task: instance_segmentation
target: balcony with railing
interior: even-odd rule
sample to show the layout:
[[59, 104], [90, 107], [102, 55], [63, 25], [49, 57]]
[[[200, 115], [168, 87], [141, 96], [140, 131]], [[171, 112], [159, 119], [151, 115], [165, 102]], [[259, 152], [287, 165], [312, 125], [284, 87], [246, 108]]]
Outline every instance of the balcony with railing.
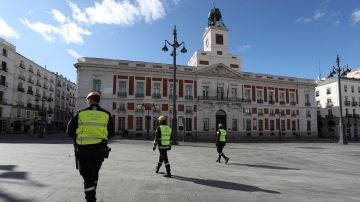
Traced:
[[25, 89], [23, 87], [19, 87], [16, 89], [20, 92], [25, 92]]
[[291, 113], [291, 117], [296, 117], [297, 114], [295, 113]]
[[321, 108], [323, 106], [319, 103], [318, 102], [316, 106], [319, 108]]
[[289, 103], [291, 104], [289, 105], [296, 106], [297, 103], [293, 101]]
[[120, 107], [116, 110], [121, 113], [127, 112], [126, 111], [126, 110], [125, 106], [121, 106], [123, 107]]
[[263, 100], [262, 99], [258, 99], [257, 102], [259, 104], [263, 104]]
[[144, 98], [144, 93], [135, 93], [135, 98]]
[[135, 112], [138, 113], [143, 113], [144, 111], [144, 109], [142, 108], [139, 108], [135, 109]]
[[359, 114], [353, 114], [354, 119], [355, 118], [359, 118]]
[[275, 104], [274, 100], [269, 100], [268, 103], [272, 105]]
[[8, 68], [4, 65], [2, 65], [0, 70], [6, 72], [8, 72]]
[[305, 106], [311, 106], [311, 103], [309, 102], [305, 102]]
[[358, 102], [354, 101], [352, 101], [352, 106], [357, 106], [358, 104]]
[[334, 115], [332, 114], [327, 114], [329, 115], [325, 115], [325, 118], [332, 119], [330, 118], [334, 118]]
[[270, 116], [275, 116], [275, 113], [274, 112], [270, 112], [269, 115]]
[[152, 96], [153, 99], [160, 99], [161, 98], [161, 94], [159, 93], [153, 93]]
[[248, 99], [239, 98], [231, 97], [226, 98], [228, 97], [214, 96], [198, 96], [198, 100], [201, 101], [216, 101], [233, 102], [238, 102], [251, 103], [251, 101], [252, 100]]
[[185, 112], [187, 114], [192, 114], [193, 112], [194, 111], [190, 109], [186, 109]]
[[344, 103], [345, 106], [350, 106], [350, 104], [351, 102], [347, 100], [345, 100]]
[[193, 100], [193, 96], [191, 95], [185, 95], [185, 100]]
[[311, 117], [311, 115], [312, 114], [308, 113], [307, 112], [306, 117], [310, 118], [308, 117]]
[[258, 116], [263, 116], [265, 114], [262, 112], [258, 112]]
[[[171, 94], [169, 94], [169, 99], [172, 99], [173, 97], [173, 95]], [[176, 98], [178, 98], [178, 95], [176, 95]]]
[[21, 80], [26, 81], [25, 76], [24, 75], [20, 75], [17, 77]]
[[31, 90], [27, 90], [27, 94], [32, 95], [33, 95], [33, 91]]
[[21, 62], [19, 65], [20, 68], [25, 69], [25, 67], [24, 63]]
[[281, 105], [285, 105], [285, 101], [280, 101], [279, 104]]
[[244, 114], [248, 116], [251, 116], [252, 113], [250, 112], [245, 112]]
[[333, 102], [327, 102], [326, 105], [326, 107], [333, 107], [334, 106]]

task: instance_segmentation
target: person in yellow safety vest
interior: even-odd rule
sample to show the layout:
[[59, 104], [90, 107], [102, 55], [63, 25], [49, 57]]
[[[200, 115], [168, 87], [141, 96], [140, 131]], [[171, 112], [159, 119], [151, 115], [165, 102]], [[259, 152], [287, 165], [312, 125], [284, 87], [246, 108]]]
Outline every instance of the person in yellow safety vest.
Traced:
[[155, 169], [155, 172], [158, 173], [161, 166], [163, 162], [165, 163], [166, 173], [163, 177], [171, 177], [171, 173], [170, 166], [167, 154], [167, 151], [171, 149], [171, 136], [172, 130], [166, 123], [167, 118], [164, 116], [160, 116], [158, 119], [159, 123], [159, 127], [156, 130], [153, 147], [154, 152], [156, 148], [157, 145], [160, 154], [158, 163]]
[[89, 106], [75, 113], [69, 122], [67, 128], [67, 134], [74, 139], [76, 165], [79, 166], [79, 171], [83, 178], [84, 182], [85, 201], [91, 202], [96, 201], [96, 191], [99, 173], [104, 158], [107, 158], [111, 149], [107, 145], [108, 139], [114, 136], [114, 129], [111, 114], [99, 106], [100, 98], [100, 94], [97, 92], [90, 92], [86, 98], [88, 105]]
[[223, 153], [223, 148], [225, 147], [227, 140], [228, 137], [227, 132], [224, 128], [223, 124], [219, 124], [218, 127], [219, 128], [217, 132], [217, 137], [216, 144], [218, 155], [219, 155], [217, 161], [215, 161], [220, 163], [221, 158], [222, 156], [225, 160], [226, 165], [230, 159], [224, 155], [226, 154]]

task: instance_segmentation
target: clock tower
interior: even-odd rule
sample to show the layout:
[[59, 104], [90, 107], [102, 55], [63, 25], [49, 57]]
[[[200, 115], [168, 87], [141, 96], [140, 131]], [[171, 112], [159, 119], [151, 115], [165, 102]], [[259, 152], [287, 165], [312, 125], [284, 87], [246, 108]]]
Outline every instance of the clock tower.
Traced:
[[223, 21], [221, 13], [219, 9], [214, 7], [210, 11], [208, 17], [208, 25], [205, 29], [203, 36], [203, 51], [196, 51], [187, 64], [190, 66], [196, 66], [200, 68], [206, 66], [210, 66], [214, 64], [222, 63], [227, 66], [232, 68], [232, 69], [240, 71], [240, 61], [239, 57], [232, 55], [228, 52], [228, 30]]

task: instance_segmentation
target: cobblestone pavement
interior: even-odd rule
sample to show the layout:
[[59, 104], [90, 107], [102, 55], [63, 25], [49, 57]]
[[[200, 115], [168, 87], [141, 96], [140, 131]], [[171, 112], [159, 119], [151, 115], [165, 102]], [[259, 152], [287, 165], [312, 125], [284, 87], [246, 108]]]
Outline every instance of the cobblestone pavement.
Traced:
[[[217, 156], [215, 145], [211, 143], [191, 143], [185, 142], [173, 147], [169, 154], [173, 177], [169, 179], [153, 172], [158, 159], [158, 151], [152, 151], [152, 142], [142, 140], [125, 140], [115, 139], [110, 145], [112, 151], [102, 166], [97, 193], [98, 199], [108, 202], [135, 201], [169, 201], [173, 202], [192, 201], [324, 201], [360, 201], [360, 143], [352, 143], [345, 145], [341, 145], [337, 143], [273, 143], [228, 143], [223, 151], [231, 158], [228, 164], [215, 162]], [[0, 138], [0, 201], [10, 202], [17, 201], [23, 202], [28, 201], [84, 201], [82, 179], [75, 167], [73, 149], [70, 139], [63, 135], [54, 135], [40, 139], [32, 137], [23, 136]], [[165, 171], [163, 166], [160, 171]]]

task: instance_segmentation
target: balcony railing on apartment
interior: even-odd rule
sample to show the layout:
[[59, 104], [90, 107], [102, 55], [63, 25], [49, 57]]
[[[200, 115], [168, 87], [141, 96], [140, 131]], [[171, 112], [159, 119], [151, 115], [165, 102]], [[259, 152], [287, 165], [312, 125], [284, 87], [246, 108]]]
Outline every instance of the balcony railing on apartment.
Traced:
[[185, 95], [185, 100], [193, 100], [193, 96], [191, 95]]
[[290, 102], [290, 105], [294, 106], [298, 103], [295, 102]]
[[21, 75], [20, 75], [17, 77], [21, 80], [26, 81], [25, 76]]
[[271, 104], [275, 104], [274, 100], [269, 100], [268, 103]]
[[120, 107], [116, 110], [119, 112], [126, 112], [126, 111], [125, 107]]
[[190, 109], [186, 109], [185, 112], [187, 114], [192, 114], [194, 112]]
[[263, 102], [263, 100], [262, 99], [258, 99], [257, 102], [257, 103], [262, 104]]
[[350, 101], [344, 101], [344, 105], [346, 106], [350, 106]]
[[309, 102], [305, 102], [305, 106], [311, 106], [311, 103]]
[[352, 106], [357, 106], [358, 104], [358, 102], [354, 101], [352, 101]]
[[325, 118], [334, 118], [333, 114], [328, 114], [330, 115], [325, 115]]
[[18, 87], [17, 90], [21, 92], [25, 92], [25, 89], [22, 87]]
[[135, 97], [138, 98], [144, 98], [144, 93], [135, 93]]
[[285, 105], [285, 101], [280, 101], [279, 104], [281, 105]]
[[275, 116], [275, 113], [269, 113], [270, 116]]
[[144, 111], [144, 109], [143, 108], [142, 108], [135, 109], [135, 112], [138, 113], [143, 113]]
[[326, 105], [326, 107], [333, 107], [335, 105], [331, 102], [327, 102]]
[[251, 100], [247, 99], [231, 97], [226, 97], [210, 96], [198, 96], [198, 100], [202, 100], [217, 101], [221, 101], [236, 102], [240, 102], [251, 103]]
[[119, 97], [123, 97], [121, 98], [127, 97], [127, 93], [125, 92], [118, 92], [117, 95]]
[[161, 98], [161, 94], [159, 93], [153, 93], [152, 96], [152, 98], [156, 99], [160, 99]]

